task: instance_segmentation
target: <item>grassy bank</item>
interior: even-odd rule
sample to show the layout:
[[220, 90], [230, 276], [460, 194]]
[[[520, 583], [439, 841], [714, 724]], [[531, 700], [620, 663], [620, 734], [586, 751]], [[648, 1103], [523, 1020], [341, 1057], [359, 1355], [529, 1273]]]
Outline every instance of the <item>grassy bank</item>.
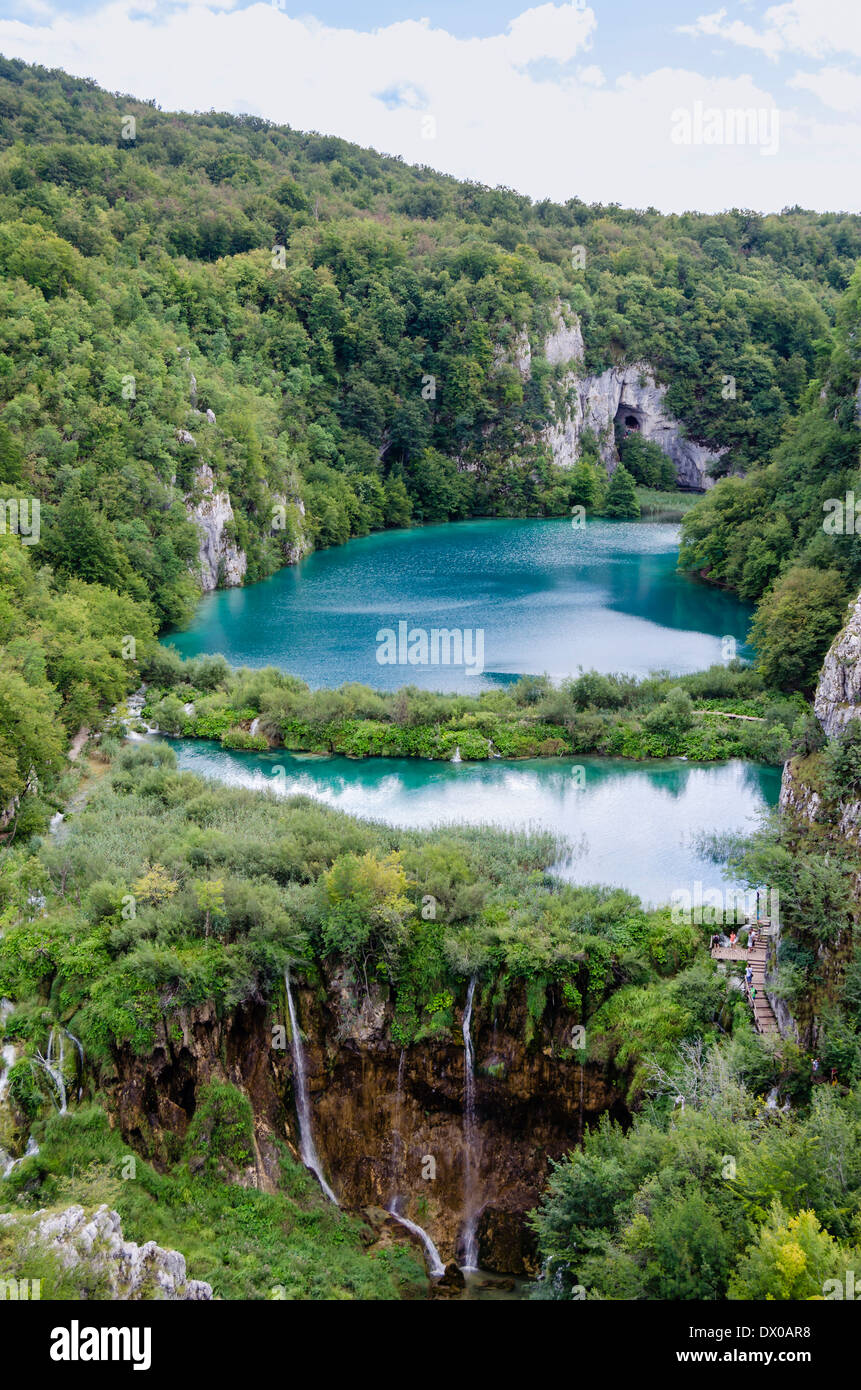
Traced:
[[364, 757], [414, 757], [447, 761], [458, 749], [463, 760], [507, 759], [588, 755], [642, 759], [684, 756], [701, 762], [741, 757], [778, 764], [785, 760], [806, 725], [806, 707], [800, 696], [789, 699], [766, 688], [753, 669], [735, 665], [677, 678], [658, 675], [643, 680], [588, 672], [554, 687], [546, 677], [524, 677], [508, 689], [487, 691], [479, 695], [441, 694], [409, 686], [388, 694], [358, 684], [313, 691], [302, 681], [272, 668], [231, 670], [220, 657], [182, 661], [169, 649], [162, 649], [151, 659], [144, 717], [169, 735], [219, 740], [225, 748], [261, 752], [271, 748]]

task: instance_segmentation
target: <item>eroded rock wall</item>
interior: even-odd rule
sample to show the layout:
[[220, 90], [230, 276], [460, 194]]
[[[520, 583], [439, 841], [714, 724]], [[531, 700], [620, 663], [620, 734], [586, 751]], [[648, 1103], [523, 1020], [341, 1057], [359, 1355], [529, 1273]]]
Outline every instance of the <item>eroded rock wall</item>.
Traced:
[[[351, 1208], [382, 1207], [398, 1196], [402, 1212], [428, 1230], [446, 1263], [457, 1256], [465, 1212], [464, 1053], [458, 1025], [443, 1039], [402, 1048], [391, 1036], [391, 1004], [373, 989], [369, 999], [339, 972], [320, 989], [293, 987], [302, 1031], [316, 1143], [326, 1175], [343, 1205]], [[531, 1038], [524, 994], [516, 992], [496, 1011], [476, 1004], [474, 1019], [476, 1143], [472, 1158], [481, 1213], [478, 1224], [480, 1264], [487, 1269], [513, 1274], [535, 1271], [534, 1244], [524, 1217], [538, 1202], [553, 1159], [575, 1147], [584, 1129], [608, 1111], [621, 1120], [628, 1118], [620, 1086], [600, 1064], [579, 1065], [568, 1046], [574, 1019], [551, 999]], [[141, 1060], [124, 1051], [117, 1055], [112, 1104], [126, 1139], [165, 1164], [176, 1156], [196, 1105], [200, 1085], [211, 1079], [231, 1081], [248, 1095], [255, 1117], [256, 1164], [233, 1180], [271, 1189], [278, 1175], [277, 1138], [299, 1151], [291, 1050], [274, 1047], [272, 1027], [286, 1017], [261, 1006], [220, 1019], [207, 1007], [182, 1016], [180, 1033], [161, 1029], [150, 1057]]]
[[861, 594], [854, 604], [845, 625], [831, 646], [825, 658], [815, 693], [814, 710], [827, 736], [832, 737], [843, 729], [849, 720], [861, 716]]
[[[566, 368], [560, 380], [564, 406], [554, 409], [553, 415], [542, 431], [542, 439], [549, 445], [556, 465], [571, 468], [582, 455], [582, 437], [587, 430], [595, 435], [602, 461], [610, 474], [619, 463], [615, 432], [616, 420], [630, 415], [642, 436], [656, 443], [674, 463], [679, 486], [704, 491], [715, 483], [709, 470], [725, 450], [713, 451], [687, 438], [682, 425], [665, 408], [666, 386], [657, 384], [654, 369], [645, 361], [613, 367], [595, 376], [582, 373], [585, 350], [582, 329], [578, 317], [567, 304], [557, 300], [552, 312], [552, 326], [538, 350], [550, 365]], [[508, 354], [497, 352], [497, 362], [509, 358], [524, 380], [531, 376], [533, 351], [525, 326], [518, 331]]]
[[675, 465], [678, 484], [683, 487], [698, 490], [708, 489], [715, 483], [708, 470], [721, 454], [688, 439], [681, 426], [665, 408], [666, 386], [657, 384], [653, 370], [647, 363], [635, 363], [622, 367], [612, 367], [599, 375], [581, 376], [569, 371], [564, 380], [567, 397], [565, 411], [545, 428], [544, 437], [552, 449], [554, 460], [559, 466], [570, 467], [580, 457], [582, 436], [588, 430], [595, 435], [602, 460], [611, 474], [619, 462], [615, 433], [616, 420], [630, 418], [643, 437], [657, 444]]
[[234, 523], [234, 514], [228, 491], [215, 490], [214, 476], [210, 465], [203, 463], [194, 471], [195, 488], [185, 499], [187, 515], [199, 530], [199, 560], [197, 576], [204, 592], [214, 590], [220, 582], [225, 588], [242, 584], [247, 568], [247, 557], [229, 536], [227, 528]]

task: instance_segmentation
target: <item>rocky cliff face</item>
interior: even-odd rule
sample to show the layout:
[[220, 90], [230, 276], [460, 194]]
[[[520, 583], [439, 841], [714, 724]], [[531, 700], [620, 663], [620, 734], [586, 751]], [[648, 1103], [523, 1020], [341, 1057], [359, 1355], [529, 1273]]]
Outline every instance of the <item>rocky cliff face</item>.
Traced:
[[850, 719], [861, 717], [861, 594], [854, 604], [846, 624], [833, 643], [825, 658], [815, 695], [814, 708], [825, 733], [830, 737], [840, 732]]
[[558, 300], [554, 310], [554, 327], [544, 340], [544, 356], [551, 365], [568, 365], [573, 362], [582, 363], [584, 356], [584, 343], [579, 318], [569, 308]]
[[667, 388], [656, 383], [652, 368], [647, 363], [635, 363], [624, 367], [613, 367], [597, 376], [566, 375], [567, 406], [565, 412], [545, 429], [544, 438], [551, 447], [555, 463], [564, 467], [571, 466], [580, 457], [582, 433], [589, 430], [596, 436], [600, 455], [609, 473], [620, 463], [615, 440], [615, 425], [619, 422], [657, 444], [674, 463], [679, 486], [704, 491], [715, 482], [707, 470], [721, 455], [686, 438], [680, 424], [667, 411], [664, 404]]
[[[317, 1148], [327, 1177], [344, 1207], [382, 1207], [400, 1197], [400, 1211], [429, 1231], [445, 1262], [458, 1254], [465, 1212], [464, 1050], [457, 1025], [447, 1038], [403, 1048], [391, 1039], [391, 1005], [375, 992], [365, 999], [342, 973], [335, 973], [324, 990], [293, 987], [305, 1043], [306, 1066]], [[584, 1128], [606, 1111], [626, 1119], [621, 1088], [602, 1066], [574, 1061], [568, 1045], [574, 1020], [551, 999], [529, 1045], [525, 995], [515, 994], [495, 1012], [476, 1005], [472, 1033], [475, 1055], [475, 1140], [470, 1155], [478, 1219], [479, 1258], [483, 1268], [506, 1273], [530, 1272], [535, 1269], [534, 1246], [524, 1218], [541, 1197], [549, 1162], [575, 1146]], [[274, 1184], [278, 1171], [275, 1138], [284, 1139], [299, 1153], [291, 1051], [273, 1046], [273, 1024], [281, 1020], [260, 1006], [220, 1020], [205, 1007], [183, 1018], [181, 1041], [162, 1030], [150, 1057], [143, 1060], [121, 1052], [113, 1084], [113, 1103], [125, 1137], [167, 1163], [190, 1123], [199, 1086], [211, 1078], [231, 1081], [249, 1096], [255, 1116], [256, 1161], [238, 1180], [265, 1188]]]
[[[825, 734], [829, 737], [839, 734], [851, 719], [861, 719], [861, 594], [852, 606], [846, 623], [832, 644], [825, 658], [814, 697], [814, 710]], [[812, 822], [817, 819], [822, 808], [822, 796], [810, 779], [810, 770], [796, 759], [784, 765], [779, 803], [781, 809]], [[861, 801], [842, 803], [833, 822], [833, 830], [844, 838], [857, 841], [861, 836]]]
[[[861, 718], [861, 598], [860, 594], [854, 604], [845, 625], [832, 644], [825, 658], [814, 698], [814, 710], [826, 735], [832, 737], [840, 733], [850, 719]], [[817, 758], [794, 759], [784, 765], [779, 804], [781, 812], [810, 823], [818, 822], [824, 833], [857, 845], [861, 842], [861, 800], [842, 802], [836, 807], [824, 804], [822, 792], [817, 785]], [[771, 999], [783, 1035], [793, 1034], [806, 1048], [816, 1048], [820, 1029], [819, 1006], [815, 998], [805, 997], [793, 1004], [794, 1018], [783, 1001]], [[831, 943], [817, 947], [820, 999], [831, 998], [840, 983], [852, 950], [852, 931], [840, 931]], [[855, 899], [861, 903], [861, 880], [855, 880]]]
[[[657, 384], [653, 368], [642, 362], [610, 368], [599, 375], [583, 375], [584, 343], [580, 321], [567, 304], [557, 301], [553, 311], [553, 325], [540, 350], [548, 363], [566, 368], [561, 383], [565, 403], [542, 430], [542, 438], [550, 447], [556, 465], [570, 468], [580, 457], [583, 432], [590, 431], [597, 437], [601, 459], [610, 474], [620, 462], [615, 440], [615, 425], [620, 422], [657, 444], [674, 463], [679, 486], [702, 491], [714, 485], [708, 470], [724, 451], [713, 451], [686, 438], [681, 424], [670, 415], [665, 406], [667, 386]], [[510, 351], [510, 359], [525, 380], [531, 375], [532, 351], [527, 331], [521, 328]]]
[[185, 1259], [179, 1252], [166, 1250], [151, 1241], [141, 1246], [123, 1239], [120, 1216], [103, 1205], [89, 1215], [77, 1204], [56, 1212], [38, 1211], [32, 1215], [0, 1214], [0, 1227], [32, 1255], [41, 1251], [64, 1269], [80, 1276], [84, 1296], [91, 1296], [94, 1288], [107, 1299], [134, 1300], [206, 1301], [212, 1298], [212, 1287], [204, 1281], [187, 1280]]
[[185, 498], [187, 516], [197, 525], [200, 535], [198, 576], [204, 593], [213, 590], [221, 583], [226, 587], [241, 585], [247, 568], [247, 556], [225, 535], [226, 527], [234, 522], [234, 515], [228, 491], [215, 491], [213, 471], [208, 464], [201, 464], [195, 471], [195, 490]]

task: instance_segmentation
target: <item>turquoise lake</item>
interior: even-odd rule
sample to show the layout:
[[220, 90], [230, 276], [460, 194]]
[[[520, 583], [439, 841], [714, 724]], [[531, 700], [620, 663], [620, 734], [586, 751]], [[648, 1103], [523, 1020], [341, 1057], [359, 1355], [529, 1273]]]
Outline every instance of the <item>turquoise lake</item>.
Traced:
[[752, 830], [758, 811], [777, 802], [781, 770], [737, 761], [720, 764], [693, 764], [677, 759], [645, 764], [598, 758], [577, 759], [582, 775], [575, 774], [572, 763], [554, 760], [504, 761], [453, 764], [406, 759], [352, 759], [290, 754], [282, 750], [261, 754], [229, 752], [213, 741], [172, 740], [181, 768], [234, 785], [270, 791], [279, 796], [308, 795], [344, 812], [397, 825], [426, 828], [443, 823], [492, 824], [504, 827], [551, 830], [568, 841], [572, 855], [555, 866], [559, 875], [576, 883], [599, 882], [627, 887], [652, 905], [667, 901], [673, 889], [724, 888], [721, 869], [700, 851], [702, 834]]
[[[702, 669], [725, 658], [731, 638], [742, 656], [752, 610], [733, 596], [677, 572], [678, 528], [672, 524], [594, 521], [577, 530], [566, 520], [486, 520], [380, 533], [315, 553], [258, 585], [216, 592], [203, 599], [191, 628], [165, 638], [187, 656], [220, 651], [233, 665], [278, 665], [319, 688], [354, 680], [388, 690], [408, 683], [435, 689], [475, 692], [525, 673], [565, 677], [581, 668], [643, 675], [660, 668], [676, 674]], [[377, 634], [386, 628], [396, 632], [401, 622], [409, 632], [444, 628], [483, 634], [484, 657], [480, 674], [469, 674], [464, 665], [379, 664]]]
[[[590, 668], [643, 675], [653, 670], [695, 671], [726, 658], [729, 637], [742, 655], [751, 612], [735, 598], [677, 573], [678, 528], [667, 524], [594, 522], [578, 532], [566, 521], [480, 521], [374, 535], [319, 553], [259, 584], [213, 594], [203, 600], [190, 630], [167, 637], [186, 655], [221, 651], [233, 665], [279, 665], [319, 688], [353, 680], [386, 689], [406, 684], [474, 692], [527, 673], [547, 673], [557, 679]], [[278, 795], [307, 794], [347, 813], [410, 827], [463, 823], [550, 830], [570, 847], [554, 870], [573, 882], [600, 882], [627, 887], [651, 904], [666, 902], [675, 889], [726, 888], [720, 868], [703, 851], [703, 835], [751, 830], [759, 813], [778, 801], [780, 770], [737, 761], [704, 765], [675, 760], [645, 764], [581, 757], [582, 784], [570, 761], [551, 760], [444, 763], [407, 759], [354, 760], [277, 752], [260, 755], [225, 751], [217, 742], [172, 739], [181, 767], [235, 785], [271, 789]], [[470, 676], [463, 665], [379, 664], [377, 633], [405, 622], [409, 632], [445, 627], [484, 632], [484, 669]]]

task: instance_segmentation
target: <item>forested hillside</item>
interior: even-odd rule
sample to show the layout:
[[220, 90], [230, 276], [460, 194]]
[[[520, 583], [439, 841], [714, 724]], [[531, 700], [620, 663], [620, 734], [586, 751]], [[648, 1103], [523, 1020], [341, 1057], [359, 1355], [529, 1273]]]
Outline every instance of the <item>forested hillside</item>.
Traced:
[[[290, 504], [302, 497], [310, 542], [327, 545], [381, 526], [479, 513], [563, 512], [569, 492], [538, 437], [562, 370], [537, 358], [526, 382], [513, 361], [515, 338], [524, 325], [536, 342], [551, 325], [557, 297], [579, 314], [585, 341], [585, 371], [646, 359], [670, 386], [669, 405], [694, 438], [727, 449], [725, 468], [765, 459], [811, 378], [827, 363], [835, 306], [861, 252], [861, 218], [790, 211], [776, 218], [743, 212], [675, 217], [581, 204], [534, 203], [510, 191], [466, 184], [336, 140], [223, 114], [173, 115], [67, 76], [4, 60], [0, 67], [0, 250], [6, 317], [0, 360], [3, 482], [29, 487], [44, 501], [42, 554], [56, 569], [151, 599], [159, 622], [182, 619], [194, 598], [195, 536], [181, 501], [207, 462], [234, 502], [236, 541], [248, 555], [248, 581], [281, 565], [299, 517]], [[271, 531], [273, 499], [287, 505], [285, 529]], [[724, 399], [726, 375], [735, 377], [735, 396]]]
[[[829, 539], [817, 528], [820, 493], [836, 496], [858, 462], [852, 414], [858, 285], [845, 294], [861, 247], [861, 218], [802, 212], [671, 216], [570, 202], [562, 206], [455, 180], [338, 140], [224, 114], [176, 115], [63, 74], [0, 59], [0, 496], [41, 501], [39, 545], [4, 551], [0, 632], [9, 697], [0, 720], [0, 800], [52, 763], [53, 742], [42, 735], [39, 757], [24, 750], [18, 685], [34, 692], [29, 720], [57, 708], [69, 733], [137, 681], [139, 652], [120, 642], [187, 619], [200, 592], [199, 512], [229, 493], [225, 538], [247, 565], [233, 578], [260, 579], [311, 546], [335, 544], [377, 528], [473, 515], [559, 515], [580, 498], [584, 479], [554, 465], [541, 433], [563, 396], [565, 367], [534, 351], [528, 374], [517, 365], [527, 337], [539, 348], [563, 303], [578, 315], [585, 344], [584, 373], [643, 359], [669, 387], [667, 403], [694, 439], [723, 450], [719, 470], [752, 470], [745, 482], [732, 478], [696, 507], [688, 523], [686, 561], [758, 598], [794, 554], [803, 567], [827, 568], [810, 593], [818, 633], [793, 666], [772, 661], [768, 683], [805, 685], [837, 623], [857, 567], [855, 538]], [[50, 634], [56, 624], [77, 636], [61, 650]], [[27, 628], [33, 645], [25, 659], [19, 640]]]
[[765, 677], [782, 686], [810, 687], [845, 610], [846, 600], [857, 593], [861, 572], [856, 499], [861, 503], [861, 394], [861, 271], [856, 271], [838, 307], [833, 351], [822, 381], [810, 383], [798, 414], [784, 427], [780, 441], [770, 454], [755, 461], [744, 477], [724, 479], [685, 516], [680, 562], [736, 589], [742, 597], [760, 601], [754, 633]]

